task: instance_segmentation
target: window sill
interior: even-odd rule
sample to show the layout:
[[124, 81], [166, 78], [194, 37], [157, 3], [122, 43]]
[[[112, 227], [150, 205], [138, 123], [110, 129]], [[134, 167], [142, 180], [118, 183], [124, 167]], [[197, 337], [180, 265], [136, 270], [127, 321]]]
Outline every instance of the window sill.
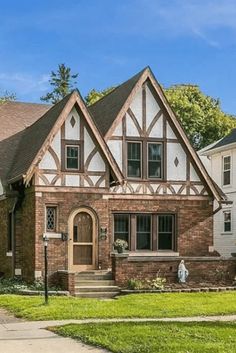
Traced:
[[46, 237], [50, 239], [50, 238], [53, 239], [61, 239], [62, 235], [61, 233], [53, 232], [45, 232], [43, 235], [43, 237]]
[[221, 235], [233, 235], [233, 232], [222, 232]]
[[179, 256], [179, 254], [178, 252], [170, 251], [133, 251], [128, 253], [131, 258], [132, 256], [139, 257], [137, 256], [143, 257], [141, 256], [149, 257], [147, 256], [154, 257], [152, 256], [166, 257], [164, 256], [169, 257], [173, 256], [174, 257]]
[[12, 251], [10, 251], [6, 253], [7, 258], [8, 257], [12, 257], [13, 253], [12, 255]]

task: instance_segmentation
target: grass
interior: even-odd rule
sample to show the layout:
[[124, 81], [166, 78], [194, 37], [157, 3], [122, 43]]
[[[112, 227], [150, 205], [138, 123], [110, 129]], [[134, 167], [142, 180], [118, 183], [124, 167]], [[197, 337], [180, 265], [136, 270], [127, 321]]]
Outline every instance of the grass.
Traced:
[[138, 294], [122, 296], [115, 300], [105, 301], [94, 299], [87, 299], [68, 297], [53, 297], [49, 298], [49, 305], [44, 305], [44, 301], [43, 297], [36, 296], [4, 295], [0, 295], [0, 307], [8, 309], [17, 316], [31, 320], [50, 320], [73, 319], [96, 318], [129, 318], [133, 317], [142, 318], [148, 317], [152, 318], [204, 315], [217, 315], [236, 314], [236, 292], [230, 292], [208, 293], [174, 293], [152, 294]]
[[235, 353], [236, 349], [236, 337], [235, 333], [236, 327], [236, 323], [144, 323], [135, 324], [133, 323], [117, 323], [115, 324], [95, 324], [69, 325], [60, 327], [52, 328], [53, 331], [63, 336], [67, 336], [81, 340], [86, 343], [105, 348], [112, 352], [119, 353], [212, 353]]

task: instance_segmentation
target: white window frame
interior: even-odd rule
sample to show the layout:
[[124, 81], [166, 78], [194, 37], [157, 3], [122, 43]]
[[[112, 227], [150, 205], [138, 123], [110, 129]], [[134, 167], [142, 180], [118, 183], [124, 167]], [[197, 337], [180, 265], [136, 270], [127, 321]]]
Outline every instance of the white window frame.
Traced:
[[[229, 187], [231, 186], [232, 174], [232, 158], [231, 154], [226, 154], [228, 155], [223, 155], [222, 158], [222, 186], [225, 187]], [[228, 184], [224, 184], [224, 173], [229, 171], [230, 173], [230, 183]], [[225, 170], [224, 167], [224, 162], [225, 158], [230, 158], [230, 168]]]
[[[81, 153], [80, 149], [80, 145], [66, 144], [65, 147], [65, 169], [67, 170], [71, 170], [76, 171], [80, 170], [80, 153]], [[77, 161], [78, 159], [78, 168], [69, 168], [67, 165], [67, 148], [71, 148], [69, 147], [77, 148], [78, 152]]]
[[[232, 219], [232, 210], [230, 209], [224, 209], [223, 212], [223, 234], [232, 234], [232, 230], [233, 232], [232, 227], [233, 224]], [[230, 231], [226, 231], [225, 228], [225, 214], [228, 213], [230, 214]]]

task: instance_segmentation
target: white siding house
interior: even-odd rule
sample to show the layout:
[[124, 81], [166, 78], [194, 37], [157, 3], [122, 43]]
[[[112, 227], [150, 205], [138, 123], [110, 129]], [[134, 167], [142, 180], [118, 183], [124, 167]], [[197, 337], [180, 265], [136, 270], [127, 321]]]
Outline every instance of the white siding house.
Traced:
[[233, 129], [231, 133], [222, 139], [213, 144], [208, 146], [199, 152], [199, 155], [207, 170], [210, 175], [215, 182], [221, 189], [231, 203], [222, 205], [222, 208], [214, 215], [214, 249], [223, 256], [230, 257], [232, 253], [236, 253], [236, 129]]

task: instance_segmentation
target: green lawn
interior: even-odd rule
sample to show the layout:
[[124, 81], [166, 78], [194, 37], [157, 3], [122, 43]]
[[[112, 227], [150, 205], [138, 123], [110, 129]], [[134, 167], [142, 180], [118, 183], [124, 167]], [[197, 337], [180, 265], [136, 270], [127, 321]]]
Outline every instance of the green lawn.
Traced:
[[184, 316], [207, 315], [215, 315], [236, 314], [236, 292], [230, 292], [208, 293], [174, 293], [152, 294], [139, 294], [122, 296], [115, 300], [105, 301], [94, 299], [82, 299], [70, 297], [53, 297], [49, 299], [49, 305], [43, 305], [44, 300], [43, 297], [33, 297], [14, 295], [0, 295], [0, 306], [9, 310], [17, 316], [32, 320], [46, 320], [69, 319], [97, 318], [148, 317], [173, 317]]
[[70, 337], [81, 340], [86, 343], [106, 348], [112, 352], [121, 353], [236, 353], [236, 323], [144, 323], [137, 324], [131, 323], [118, 323], [116, 324], [95, 324], [69, 325], [61, 327], [52, 328], [53, 331], [61, 335]]

